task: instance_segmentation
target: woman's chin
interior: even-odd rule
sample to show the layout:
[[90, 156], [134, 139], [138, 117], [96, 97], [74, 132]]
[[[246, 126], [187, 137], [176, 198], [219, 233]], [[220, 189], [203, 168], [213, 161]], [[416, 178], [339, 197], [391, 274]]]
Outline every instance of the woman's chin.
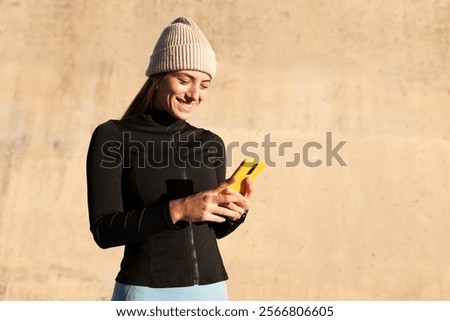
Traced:
[[189, 111], [179, 108], [181, 109], [179, 109], [172, 113], [172, 116], [176, 118], [176, 119], [183, 120], [187, 120], [191, 115], [192, 111], [190, 109]]

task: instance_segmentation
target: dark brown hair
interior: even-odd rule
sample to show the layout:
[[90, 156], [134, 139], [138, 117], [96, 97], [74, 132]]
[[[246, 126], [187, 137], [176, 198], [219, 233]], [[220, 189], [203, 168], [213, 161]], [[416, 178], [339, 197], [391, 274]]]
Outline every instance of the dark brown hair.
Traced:
[[161, 80], [165, 77], [166, 73], [157, 74], [151, 75], [149, 77], [140, 90], [127, 109], [121, 119], [125, 119], [141, 115], [151, 108], [154, 97], [157, 87]]

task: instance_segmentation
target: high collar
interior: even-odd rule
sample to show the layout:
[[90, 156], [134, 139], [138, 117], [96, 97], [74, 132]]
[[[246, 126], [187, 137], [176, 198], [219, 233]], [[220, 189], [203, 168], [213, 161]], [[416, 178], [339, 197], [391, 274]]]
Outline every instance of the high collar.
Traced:
[[153, 109], [141, 115], [146, 119], [151, 120], [161, 126], [175, 128], [175, 129], [184, 127], [186, 123], [186, 121], [174, 118], [169, 113], [156, 110]]

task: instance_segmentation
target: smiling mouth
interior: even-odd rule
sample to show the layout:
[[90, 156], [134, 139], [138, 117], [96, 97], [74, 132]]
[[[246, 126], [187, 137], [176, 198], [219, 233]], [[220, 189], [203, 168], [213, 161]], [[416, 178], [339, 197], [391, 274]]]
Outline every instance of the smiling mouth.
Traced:
[[184, 108], [187, 109], [191, 109], [195, 104], [195, 102], [187, 103], [183, 102], [179, 100], [180, 105]]

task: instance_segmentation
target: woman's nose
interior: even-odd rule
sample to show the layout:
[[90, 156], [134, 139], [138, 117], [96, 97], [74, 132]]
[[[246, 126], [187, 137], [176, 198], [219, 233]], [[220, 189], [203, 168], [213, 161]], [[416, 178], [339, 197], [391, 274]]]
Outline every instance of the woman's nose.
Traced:
[[187, 95], [190, 99], [194, 101], [198, 101], [199, 99], [199, 88], [196, 86], [191, 86], [189, 90], [187, 91]]

